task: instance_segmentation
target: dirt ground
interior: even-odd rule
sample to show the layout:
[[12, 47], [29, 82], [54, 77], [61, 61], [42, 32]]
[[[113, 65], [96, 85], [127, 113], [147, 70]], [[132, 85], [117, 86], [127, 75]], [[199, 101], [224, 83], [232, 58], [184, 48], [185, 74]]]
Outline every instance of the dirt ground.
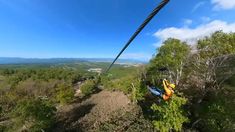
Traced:
[[110, 119], [113, 114], [117, 111], [121, 111], [125, 112], [131, 109], [132, 105], [132, 104], [126, 95], [125, 95], [121, 92], [116, 92], [118, 91], [113, 92], [109, 91], [101, 91], [101, 92], [94, 94], [89, 98], [85, 100], [80, 103], [75, 103], [60, 108], [58, 113], [57, 116], [58, 122], [55, 128], [56, 128], [55, 131], [92, 131], [97, 128], [100, 124]]

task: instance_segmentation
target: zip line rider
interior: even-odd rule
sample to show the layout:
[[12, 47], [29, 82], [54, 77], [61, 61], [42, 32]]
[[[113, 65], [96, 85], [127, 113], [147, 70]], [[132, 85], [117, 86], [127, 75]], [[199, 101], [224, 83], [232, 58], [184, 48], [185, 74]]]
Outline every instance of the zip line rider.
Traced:
[[175, 84], [171, 83], [170, 83], [165, 79], [163, 81], [164, 91], [158, 88], [154, 87], [147, 86], [151, 93], [155, 94], [154, 95], [162, 97], [164, 101], [165, 99], [165, 101], [167, 100], [173, 95], [175, 87]]

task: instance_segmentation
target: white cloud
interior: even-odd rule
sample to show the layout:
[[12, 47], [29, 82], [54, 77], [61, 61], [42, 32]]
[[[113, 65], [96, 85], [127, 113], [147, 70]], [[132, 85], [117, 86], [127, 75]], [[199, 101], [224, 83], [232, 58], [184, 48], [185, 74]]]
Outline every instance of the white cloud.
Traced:
[[211, 3], [214, 4], [214, 9], [218, 10], [219, 9], [231, 9], [235, 8], [235, 0], [211, 0]]
[[163, 29], [158, 30], [154, 35], [156, 37], [161, 40], [153, 46], [157, 47], [161, 45], [163, 41], [164, 41], [169, 38], [176, 38], [189, 43], [189, 44], [193, 44], [199, 39], [210, 35], [214, 32], [219, 30], [223, 30], [225, 32], [235, 32], [235, 22], [233, 23], [228, 23], [223, 21], [217, 20], [215, 20], [205, 24], [202, 24], [194, 28], [182, 27], [179, 28], [175, 27], [170, 27]]
[[205, 3], [206, 2], [202, 1], [198, 3], [193, 7], [192, 12], [194, 12], [199, 8], [205, 4]]
[[194, 22], [190, 19], [184, 19], [183, 22], [185, 26], [188, 26], [192, 24]]
[[211, 21], [211, 18], [209, 17], [204, 16], [200, 18], [202, 19], [201, 20], [203, 23]]
[[124, 59], [129, 59], [144, 60], [150, 60], [152, 56], [151, 54], [143, 53], [126, 53], [122, 55], [121, 58]]

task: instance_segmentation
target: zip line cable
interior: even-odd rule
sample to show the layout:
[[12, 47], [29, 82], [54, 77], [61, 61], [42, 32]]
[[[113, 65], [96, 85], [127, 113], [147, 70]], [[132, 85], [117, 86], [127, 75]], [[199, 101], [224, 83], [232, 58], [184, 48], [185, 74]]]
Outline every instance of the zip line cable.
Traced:
[[111, 68], [120, 56], [126, 49], [130, 44], [137, 36], [144, 28], [153, 18], [170, 0], [163, 0], [151, 13], [140, 26], [136, 31], [125, 45], [123, 48], [111, 64], [107, 69], [105, 73], [107, 73]]

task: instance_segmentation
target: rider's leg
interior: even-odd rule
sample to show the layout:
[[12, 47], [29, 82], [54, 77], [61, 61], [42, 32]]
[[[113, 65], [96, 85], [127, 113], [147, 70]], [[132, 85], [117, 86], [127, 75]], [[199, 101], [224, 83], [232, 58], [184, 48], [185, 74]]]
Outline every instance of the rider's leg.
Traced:
[[156, 88], [153, 88], [149, 87], [147, 88], [151, 91], [150, 92], [157, 96], [162, 96], [162, 91], [160, 89]]

